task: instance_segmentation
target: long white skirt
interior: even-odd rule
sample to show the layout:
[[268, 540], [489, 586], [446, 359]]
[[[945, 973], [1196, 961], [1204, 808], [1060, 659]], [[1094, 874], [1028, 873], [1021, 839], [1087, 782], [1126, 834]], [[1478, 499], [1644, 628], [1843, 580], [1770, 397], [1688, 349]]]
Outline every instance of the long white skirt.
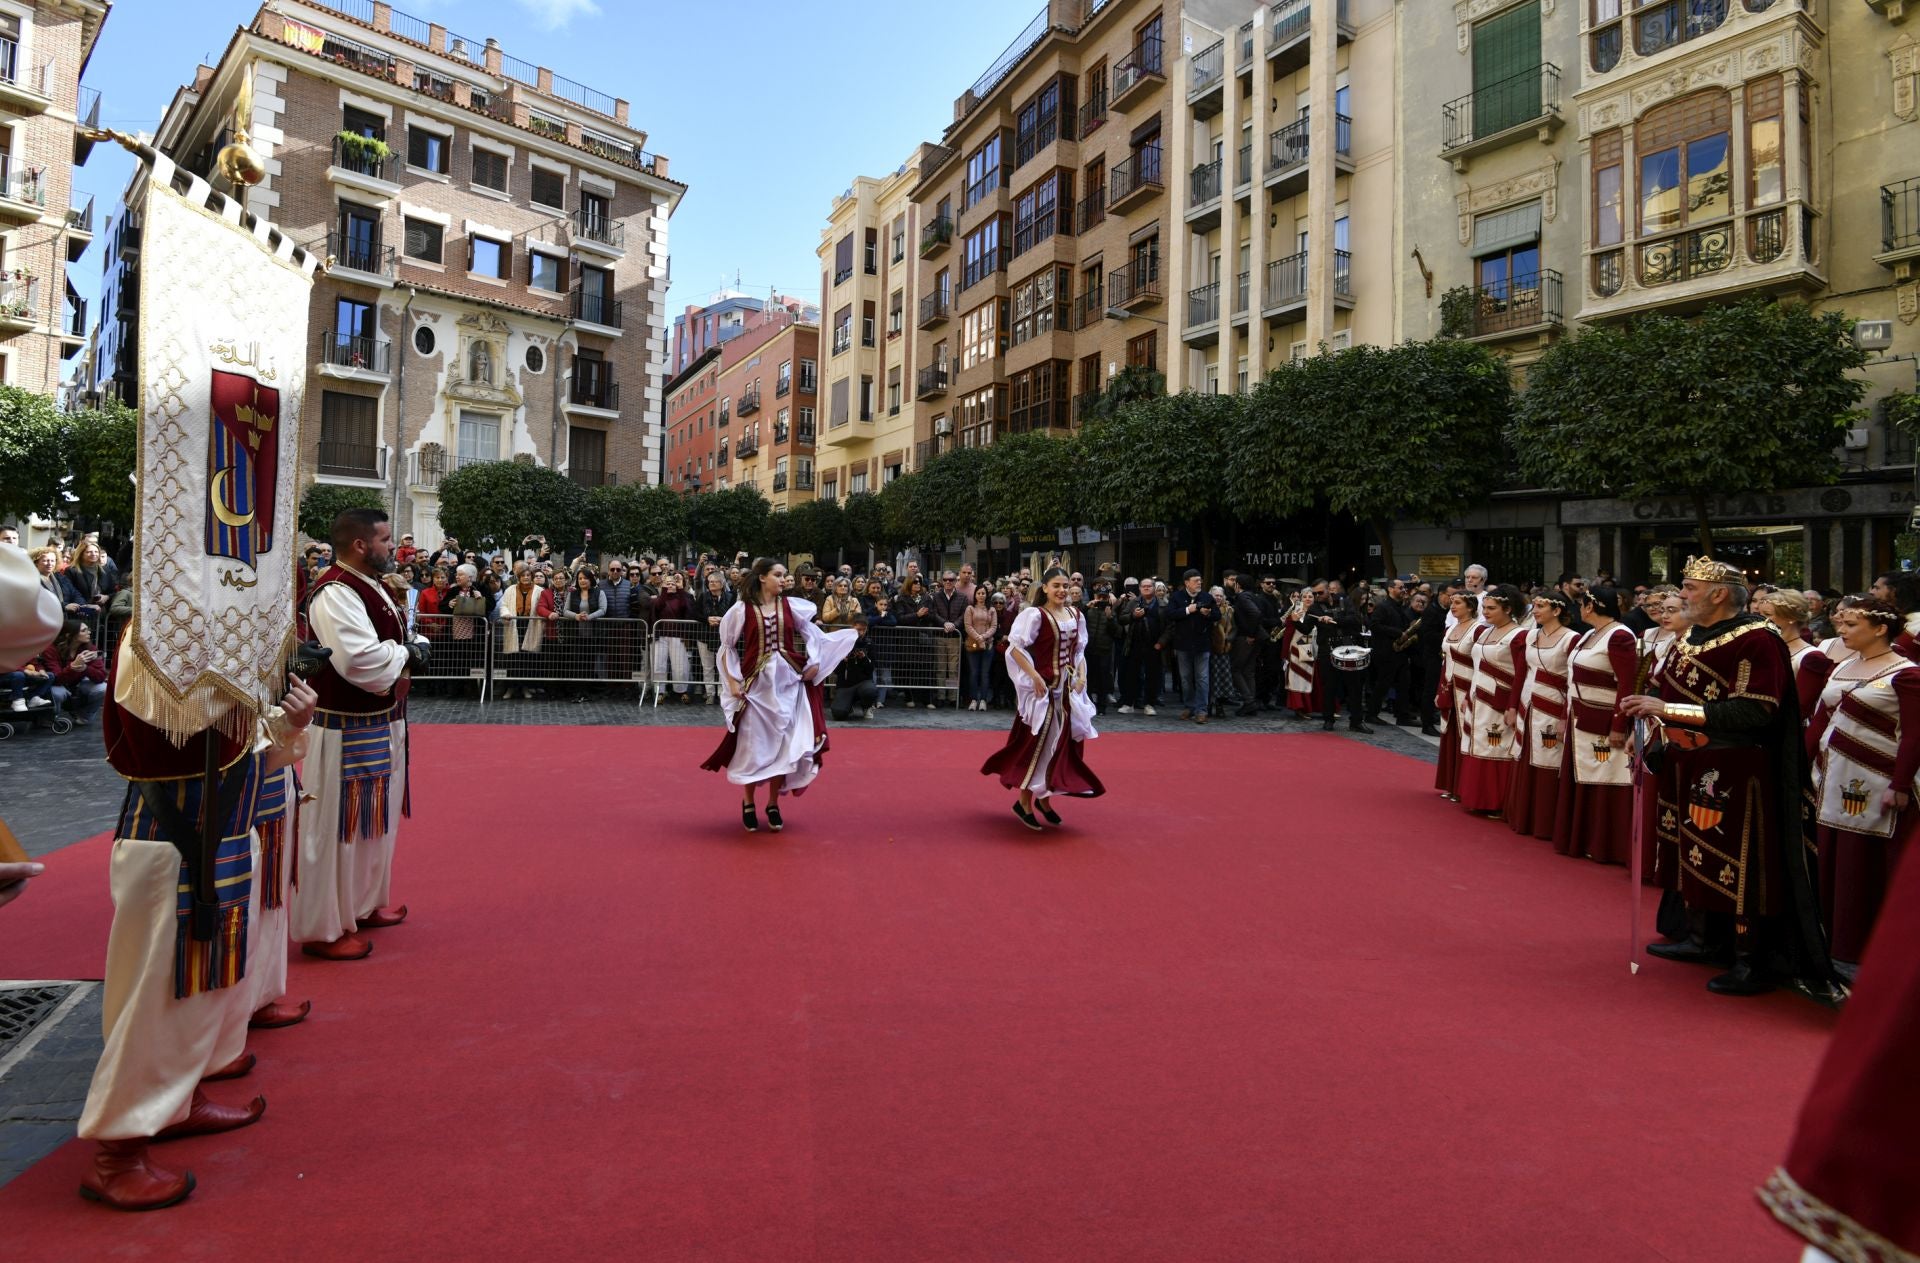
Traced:
[[290, 933], [294, 942], [332, 942], [355, 929], [358, 919], [391, 902], [392, 866], [405, 789], [406, 721], [397, 719], [392, 726], [392, 781], [389, 787], [387, 829], [380, 838], [358, 838], [342, 844], [339, 838], [341, 732], [316, 726], [308, 730], [308, 750], [302, 766], [302, 783], [313, 798], [299, 810], [299, 883], [288, 900]]

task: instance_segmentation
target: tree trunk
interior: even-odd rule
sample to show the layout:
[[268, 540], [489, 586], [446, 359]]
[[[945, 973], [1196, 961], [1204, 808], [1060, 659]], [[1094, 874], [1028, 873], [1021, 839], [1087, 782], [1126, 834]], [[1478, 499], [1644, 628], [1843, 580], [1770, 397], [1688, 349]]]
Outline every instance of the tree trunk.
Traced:
[[1391, 525], [1390, 521], [1380, 518], [1370, 519], [1370, 524], [1380, 545], [1385, 577], [1391, 579], [1397, 575], [1398, 569], [1392, 547], [1390, 531]]
[[1700, 556], [1711, 556], [1713, 546], [1707, 506], [1707, 498], [1704, 493], [1695, 492], [1692, 497], [1696, 513], [1699, 534]]

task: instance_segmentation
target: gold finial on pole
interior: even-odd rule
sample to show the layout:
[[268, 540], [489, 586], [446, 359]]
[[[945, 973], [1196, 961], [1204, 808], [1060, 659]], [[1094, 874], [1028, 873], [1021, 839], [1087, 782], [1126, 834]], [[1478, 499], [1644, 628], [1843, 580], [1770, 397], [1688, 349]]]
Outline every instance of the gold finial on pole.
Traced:
[[248, 130], [251, 122], [253, 97], [252, 70], [250, 65], [244, 73], [236, 96], [232, 129], [232, 140], [219, 151], [215, 161], [216, 170], [236, 188], [260, 184], [266, 173], [263, 160], [251, 146]]

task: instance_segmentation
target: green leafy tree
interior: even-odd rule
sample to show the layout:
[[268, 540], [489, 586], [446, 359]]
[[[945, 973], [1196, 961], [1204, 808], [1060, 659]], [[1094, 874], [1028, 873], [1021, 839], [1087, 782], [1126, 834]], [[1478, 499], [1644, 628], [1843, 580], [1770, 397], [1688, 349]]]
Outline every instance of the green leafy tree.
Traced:
[[847, 530], [843, 509], [837, 501], [816, 498], [793, 506], [788, 513], [791, 528], [794, 532], [794, 545], [790, 551], [807, 553], [823, 564], [830, 558], [836, 560], [846, 546]]
[[1713, 547], [1707, 503], [1722, 493], [1771, 492], [1787, 485], [1832, 482], [1840, 470], [1835, 451], [1866, 390], [1858, 371], [1867, 356], [1852, 344], [1851, 321], [1842, 314], [1756, 300], [1711, 308], [1689, 320], [1655, 313], [1623, 327], [1595, 326], [1554, 345], [1534, 367], [1509, 431], [1524, 473], [1539, 484], [1575, 494], [1635, 498], [1660, 495], [1686, 496], [1694, 503], [1702, 552]]
[[70, 488], [77, 497], [76, 513], [130, 528], [134, 517], [134, 489], [132, 481], [138, 445], [138, 419], [133, 409], [111, 398], [99, 408], [80, 409], [67, 417], [67, 458], [73, 476]]
[[736, 551], [753, 552], [763, 547], [770, 509], [769, 502], [756, 487], [740, 486], [696, 495], [688, 507], [692, 537], [698, 545], [729, 560]]
[[1221, 475], [1226, 430], [1247, 402], [1240, 396], [1187, 392], [1177, 395], [1135, 400], [1110, 417], [1093, 421], [1083, 429], [1080, 440], [1084, 465], [1085, 515], [1089, 523], [1120, 527], [1128, 523], [1192, 524], [1197, 538], [1211, 543], [1214, 533], [1208, 527], [1224, 506]]
[[920, 481], [911, 498], [910, 531], [912, 542], [938, 549], [951, 541], [985, 534], [987, 526], [981, 492], [981, 479], [987, 460], [985, 448], [959, 447], [931, 459], [916, 475]]
[[381, 492], [374, 488], [315, 483], [307, 487], [298, 504], [297, 521], [300, 532], [308, 538], [324, 542], [330, 539], [333, 523], [339, 514], [349, 509], [362, 508], [384, 509], [388, 506]]
[[847, 548], [855, 553], [887, 551], [890, 541], [885, 527], [883, 502], [880, 493], [862, 492], [847, 497], [842, 508]]
[[881, 511], [882, 541], [889, 552], [915, 542], [915, 502], [920, 493], [920, 473], [916, 471], [897, 478], [883, 489], [879, 495]]
[[590, 520], [594, 523], [595, 540], [604, 551], [619, 555], [659, 554], [679, 548], [690, 537], [686, 499], [667, 486], [634, 483], [595, 486], [588, 494]]
[[1165, 374], [1144, 365], [1128, 365], [1108, 379], [1093, 401], [1083, 422], [1107, 419], [1115, 416], [1129, 404], [1161, 398], [1167, 394]]
[[1511, 411], [1512, 381], [1503, 360], [1479, 345], [1448, 338], [1387, 347], [1366, 345], [1320, 355], [1280, 368], [1256, 391], [1252, 415], [1233, 428], [1227, 485], [1229, 501], [1239, 510], [1284, 516], [1309, 506], [1317, 493], [1331, 511], [1348, 514], [1372, 526], [1389, 573], [1396, 569], [1391, 547], [1391, 524], [1403, 514], [1434, 520], [1455, 516], [1485, 495], [1487, 472], [1508, 466], [1501, 439]]
[[986, 448], [978, 485], [987, 533], [1014, 536], [1050, 533], [1075, 524], [1079, 513], [1080, 449], [1077, 440], [1038, 433], [1009, 435]]
[[545, 536], [557, 553], [577, 547], [589, 522], [588, 491], [578, 483], [553, 468], [518, 461], [473, 462], [445, 475], [440, 484], [440, 523], [446, 534], [484, 546], [516, 548], [526, 536]]
[[68, 470], [63, 418], [51, 398], [10, 386], [0, 386], [0, 516], [25, 516], [30, 513], [50, 514], [61, 507], [61, 487]]

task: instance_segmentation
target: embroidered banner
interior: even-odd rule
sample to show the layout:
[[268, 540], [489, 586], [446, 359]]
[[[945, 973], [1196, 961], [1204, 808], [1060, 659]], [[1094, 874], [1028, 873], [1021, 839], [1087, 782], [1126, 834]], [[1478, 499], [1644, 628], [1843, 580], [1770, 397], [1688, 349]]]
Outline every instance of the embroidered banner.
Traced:
[[217, 722], [241, 740], [251, 740], [253, 717], [278, 699], [294, 612], [293, 522], [314, 260], [265, 224], [160, 157], [144, 189], [140, 345], [140, 415], [133, 612], [122, 662], [134, 659], [140, 668], [119, 673], [116, 699], [177, 742]]

